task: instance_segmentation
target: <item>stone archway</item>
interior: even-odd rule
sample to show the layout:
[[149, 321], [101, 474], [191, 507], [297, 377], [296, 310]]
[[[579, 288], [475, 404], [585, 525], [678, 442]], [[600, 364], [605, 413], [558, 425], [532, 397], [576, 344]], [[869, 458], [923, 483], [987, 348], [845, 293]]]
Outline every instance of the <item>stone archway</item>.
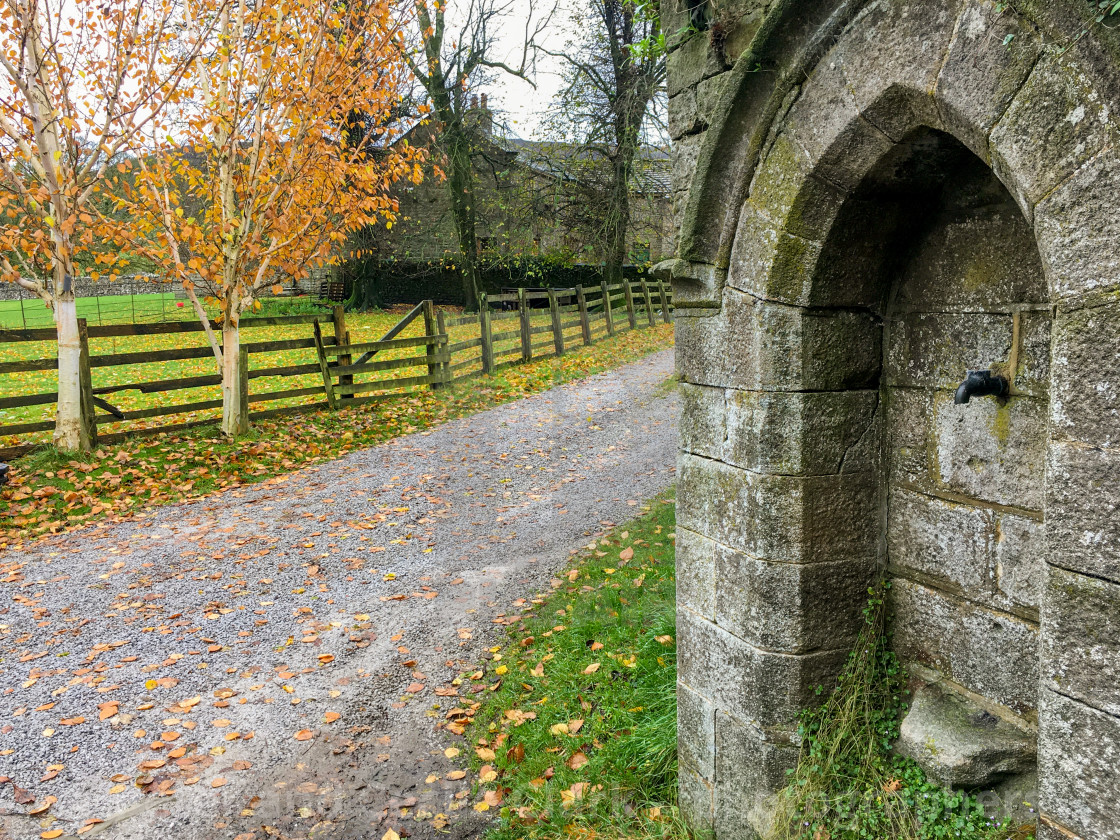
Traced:
[[[974, 0], [882, 0], [872, 3], [802, 3], [800, 18], [779, 3], [727, 80], [706, 136], [702, 131], [675, 270], [678, 361], [684, 393], [679, 490], [679, 717], [682, 807], [695, 826], [714, 828], [717, 837], [752, 837], [795, 755], [792, 722], [847, 656], [870, 575], [884, 567], [897, 579], [898, 651], [927, 679], [1008, 721], [1030, 737], [1037, 722], [1041, 837], [1120, 838], [1112, 807], [1120, 788], [1120, 538], [1120, 418], [1119, 304], [1120, 152], [1113, 115], [1120, 112], [1120, 66], [1093, 36], [1075, 41], [1080, 24], [1072, 1], [1026, 16]], [[952, 406], [949, 391], [970, 367], [1010, 364], [1016, 390], [1007, 405]], [[749, 71], [771, 57], [770, 79]]]

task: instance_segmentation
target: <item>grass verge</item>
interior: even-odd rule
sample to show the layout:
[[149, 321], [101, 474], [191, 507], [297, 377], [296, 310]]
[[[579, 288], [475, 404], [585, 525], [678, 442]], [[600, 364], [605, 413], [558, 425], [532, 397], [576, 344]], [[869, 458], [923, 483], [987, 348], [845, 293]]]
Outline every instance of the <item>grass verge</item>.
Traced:
[[177, 434], [128, 440], [79, 457], [45, 447], [14, 462], [11, 483], [0, 491], [0, 549], [19, 547], [32, 538], [100, 520], [114, 521], [152, 506], [194, 499], [231, 487], [255, 483], [454, 419], [482, 411], [643, 357], [673, 344], [672, 324], [647, 329], [627, 331], [559, 357], [552, 357], [504, 368], [491, 377], [475, 377], [436, 391], [417, 390], [387, 401], [360, 408], [318, 412], [257, 421], [248, 436], [232, 441], [222, 438], [216, 425]]
[[498, 809], [501, 818], [489, 837], [496, 840], [590, 837], [687, 837], [677, 815], [674, 583], [675, 514], [672, 494], [646, 503], [644, 515], [585, 548], [562, 577], [552, 580], [553, 591], [533, 603], [505, 646], [491, 649], [493, 657], [473, 679], [500, 680], [500, 686], [486, 696], [466, 734], [472, 750], [472, 769], [479, 785], [477, 810]]

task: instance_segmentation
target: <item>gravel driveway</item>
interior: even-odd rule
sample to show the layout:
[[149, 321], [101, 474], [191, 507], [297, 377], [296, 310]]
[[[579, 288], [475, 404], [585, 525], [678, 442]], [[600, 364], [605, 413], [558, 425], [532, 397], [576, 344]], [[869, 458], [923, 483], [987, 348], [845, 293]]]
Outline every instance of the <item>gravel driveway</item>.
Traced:
[[674, 480], [677, 394], [665, 385], [672, 372], [672, 351], [662, 351], [637, 363], [279, 479], [182, 505], [164, 507], [124, 524], [81, 531], [0, 559], [0, 778], [0, 837], [64, 836], [135, 838], [381, 837], [388, 828], [413, 837], [472, 836], [486, 817], [471, 808], [470, 778], [455, 780], [456, 762], [443, 754], [457, 739], [435, 725], [482, 685], [450, 682], [478, 661], [501, 632], [500, 622], [548, 585], [554, 571], [595, 533], [634, 514], [636, 502], [661, 492]]

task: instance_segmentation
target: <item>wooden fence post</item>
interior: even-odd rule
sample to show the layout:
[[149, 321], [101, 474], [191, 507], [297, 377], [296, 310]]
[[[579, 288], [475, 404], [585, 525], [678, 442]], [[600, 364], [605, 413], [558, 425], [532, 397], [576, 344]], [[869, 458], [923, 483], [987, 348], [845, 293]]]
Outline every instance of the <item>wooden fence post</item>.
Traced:
[[655, 319], [651, 295], [649, 286], [644, 276], [640, 278], [640, 285], [644, 299], [648, 322], [649, 327], [655, 326]]
[[592, 344], [588, 311], [583, 285], [578, 285], [576, 288], [577, 301], [579, 312], [580, 322], [583, 338], [584, 346]]
[[525, 289], [520, 287], [517, 290], [518, 304], [520, 320], [521, 356], [523, 361], [529, 361], [532, 357], [530, 323], [529, 312]]
[[239, 350], [238, 384], [240, 397], [239, 404], [239, 428], [242, 435], [249, 430], [249, 353], [245, 345], [241, 344]]
[[[425, 336], [435, 336], [437, 331], [434, 304], [432, 300], [424, 300], [423, 305], [423, 315], [425, 332]], [[440, 362], [428, 362], [428, 377], [436, 377], [440, 371]], [[429, 343], [425, 345], [426, 355], [430, 357], [438, 352], [439, 345], [435, 343]], [[437, 381], [433, 381], [428, 385], [431, 390], [437, 390], [441, 384]]]
[[[343, 306], [337, 305], [332, 308], [332, 315], [336, 344], [341, 347], [351, 344], [345, 320], [345, 311]], [[337, 363], [341, 366], [348, 366], [353, 362], [350, 354], [337, 356]], [[339, 377], [339, 386], [353, 385], [353, 374], [348, 374]], [[354, 399], [352, 394], [343, 394], [341, 399]]]
[[631, 282], [623, 278], [622, 283], [624, 291], [628, 318], [629, 322], [629, 327], [631, 330], [636, 329], [637, 325], [635, 308], [633, 291]]
[[658, 288], [662, 309], [662, 316], [663, 322], [667, 324], [671, 322], [670, 304], [668, 300], [667, 285], [662, 278], [658, 278]]
[[491, 324], [491, 316], [486, 293], [479, 293], [479, 315], [483, 373], [491, 375], [494, 371], [494, 355]]
[[77, 320], [80, 345], [79, 372], [81, 422], [80, 439], [80, 445], [84, 448], [94, 449], [97, 445], [97, 423], [93, 398], [92, 380], [88, 339], [87, 321], [83, 317]]
[[324, 384], [324, 389], [328, 407], [332, 410], [336, 409], [336, 401], [332, 379], [323, 343], [320, 323], [317, 319], [313, 324], [313, 335], [320, 369]]
[[610, 293], [606, 279], [601, 282], [603, 306], [604, 316], [606, 320], [607, 331], [608, 335], [614, 335], [614, 327], [611, 300], [610, 299]]
[[550, 287], [547, 291], [550, 312], [555, 351], [557, 356], [562, 356], [565, 352], [564, 338], [558, 301], [555, 290]]
[[441, 350], [440, 355], [442, 359], [440, 366], [440, 375], [441, 384], [447, 385], [451, 382], [450, 370], [451, 362], [450, 346], [449, 337], [446, 325], [445, 315], [443, 309], [436, 309], [436, 315], [437, 329], [442, 338]]

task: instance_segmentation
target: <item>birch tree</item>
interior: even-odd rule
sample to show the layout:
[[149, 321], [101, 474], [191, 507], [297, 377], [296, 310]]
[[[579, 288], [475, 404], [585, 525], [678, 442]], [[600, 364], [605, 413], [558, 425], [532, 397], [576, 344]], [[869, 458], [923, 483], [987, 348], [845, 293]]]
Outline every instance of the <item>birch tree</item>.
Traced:
[[[80, 347], [73, 279], [81, 268], [113, 280], [125, 256], [104, 248], [107, 241], [129, 241], [125, 223], [102, 213], [103, 189], [119, 158], [138, 152], [152, 131], [159, 132], [165, 108], [181, 95], [183, 77], [198, 45], [182, 35], [183, 11], [177, 0], [1, 0], [0, 5], [0, 270], [4, 280], [17, 283], [41, 298], [53, 312], [58, 338], [58, 395], [54, 444], [65, 451], [89, 448], [88, 425], [83, 422], [79, 375]], [[194, 34], [204, 36], [207, 27], [199, 26]]]
[[[176, 143], [152, 136], [154, 154], [138, 161], [139, 176], [134, 187], [121, 185], [126, 204], [135, 216], [147, 220], [150, 238], [163, 242], [163, 262], [184, 288], [205, 330], [222, 377], [222, 433], [232, 436], [244, 432], [239, 377], [240, 356], [239, 323], [243, 314], [258, 307], [261, 292], [339, 258], [348, 234], [370, 224], [392, 225], [396, 204], [387, 191], [396, 179], [421, 177], [418, 152], [404, 144], [391, 149], [385, 140], [408, 76], [395, 44], [398, 28], [394, 5], [387, 0], [341, 4], [326, 0], [283, 0], [267, 3], [237, 0], [215, 8], [215, 0], [190, 1], [187, 30], [205, 42], [189, 73], [191, 97], [177, 111]], [[221, 336], [211, 329], [203, 298], [217, 305]], [[201, 37], [201, 21], [215, 20], [209, 39]]]

